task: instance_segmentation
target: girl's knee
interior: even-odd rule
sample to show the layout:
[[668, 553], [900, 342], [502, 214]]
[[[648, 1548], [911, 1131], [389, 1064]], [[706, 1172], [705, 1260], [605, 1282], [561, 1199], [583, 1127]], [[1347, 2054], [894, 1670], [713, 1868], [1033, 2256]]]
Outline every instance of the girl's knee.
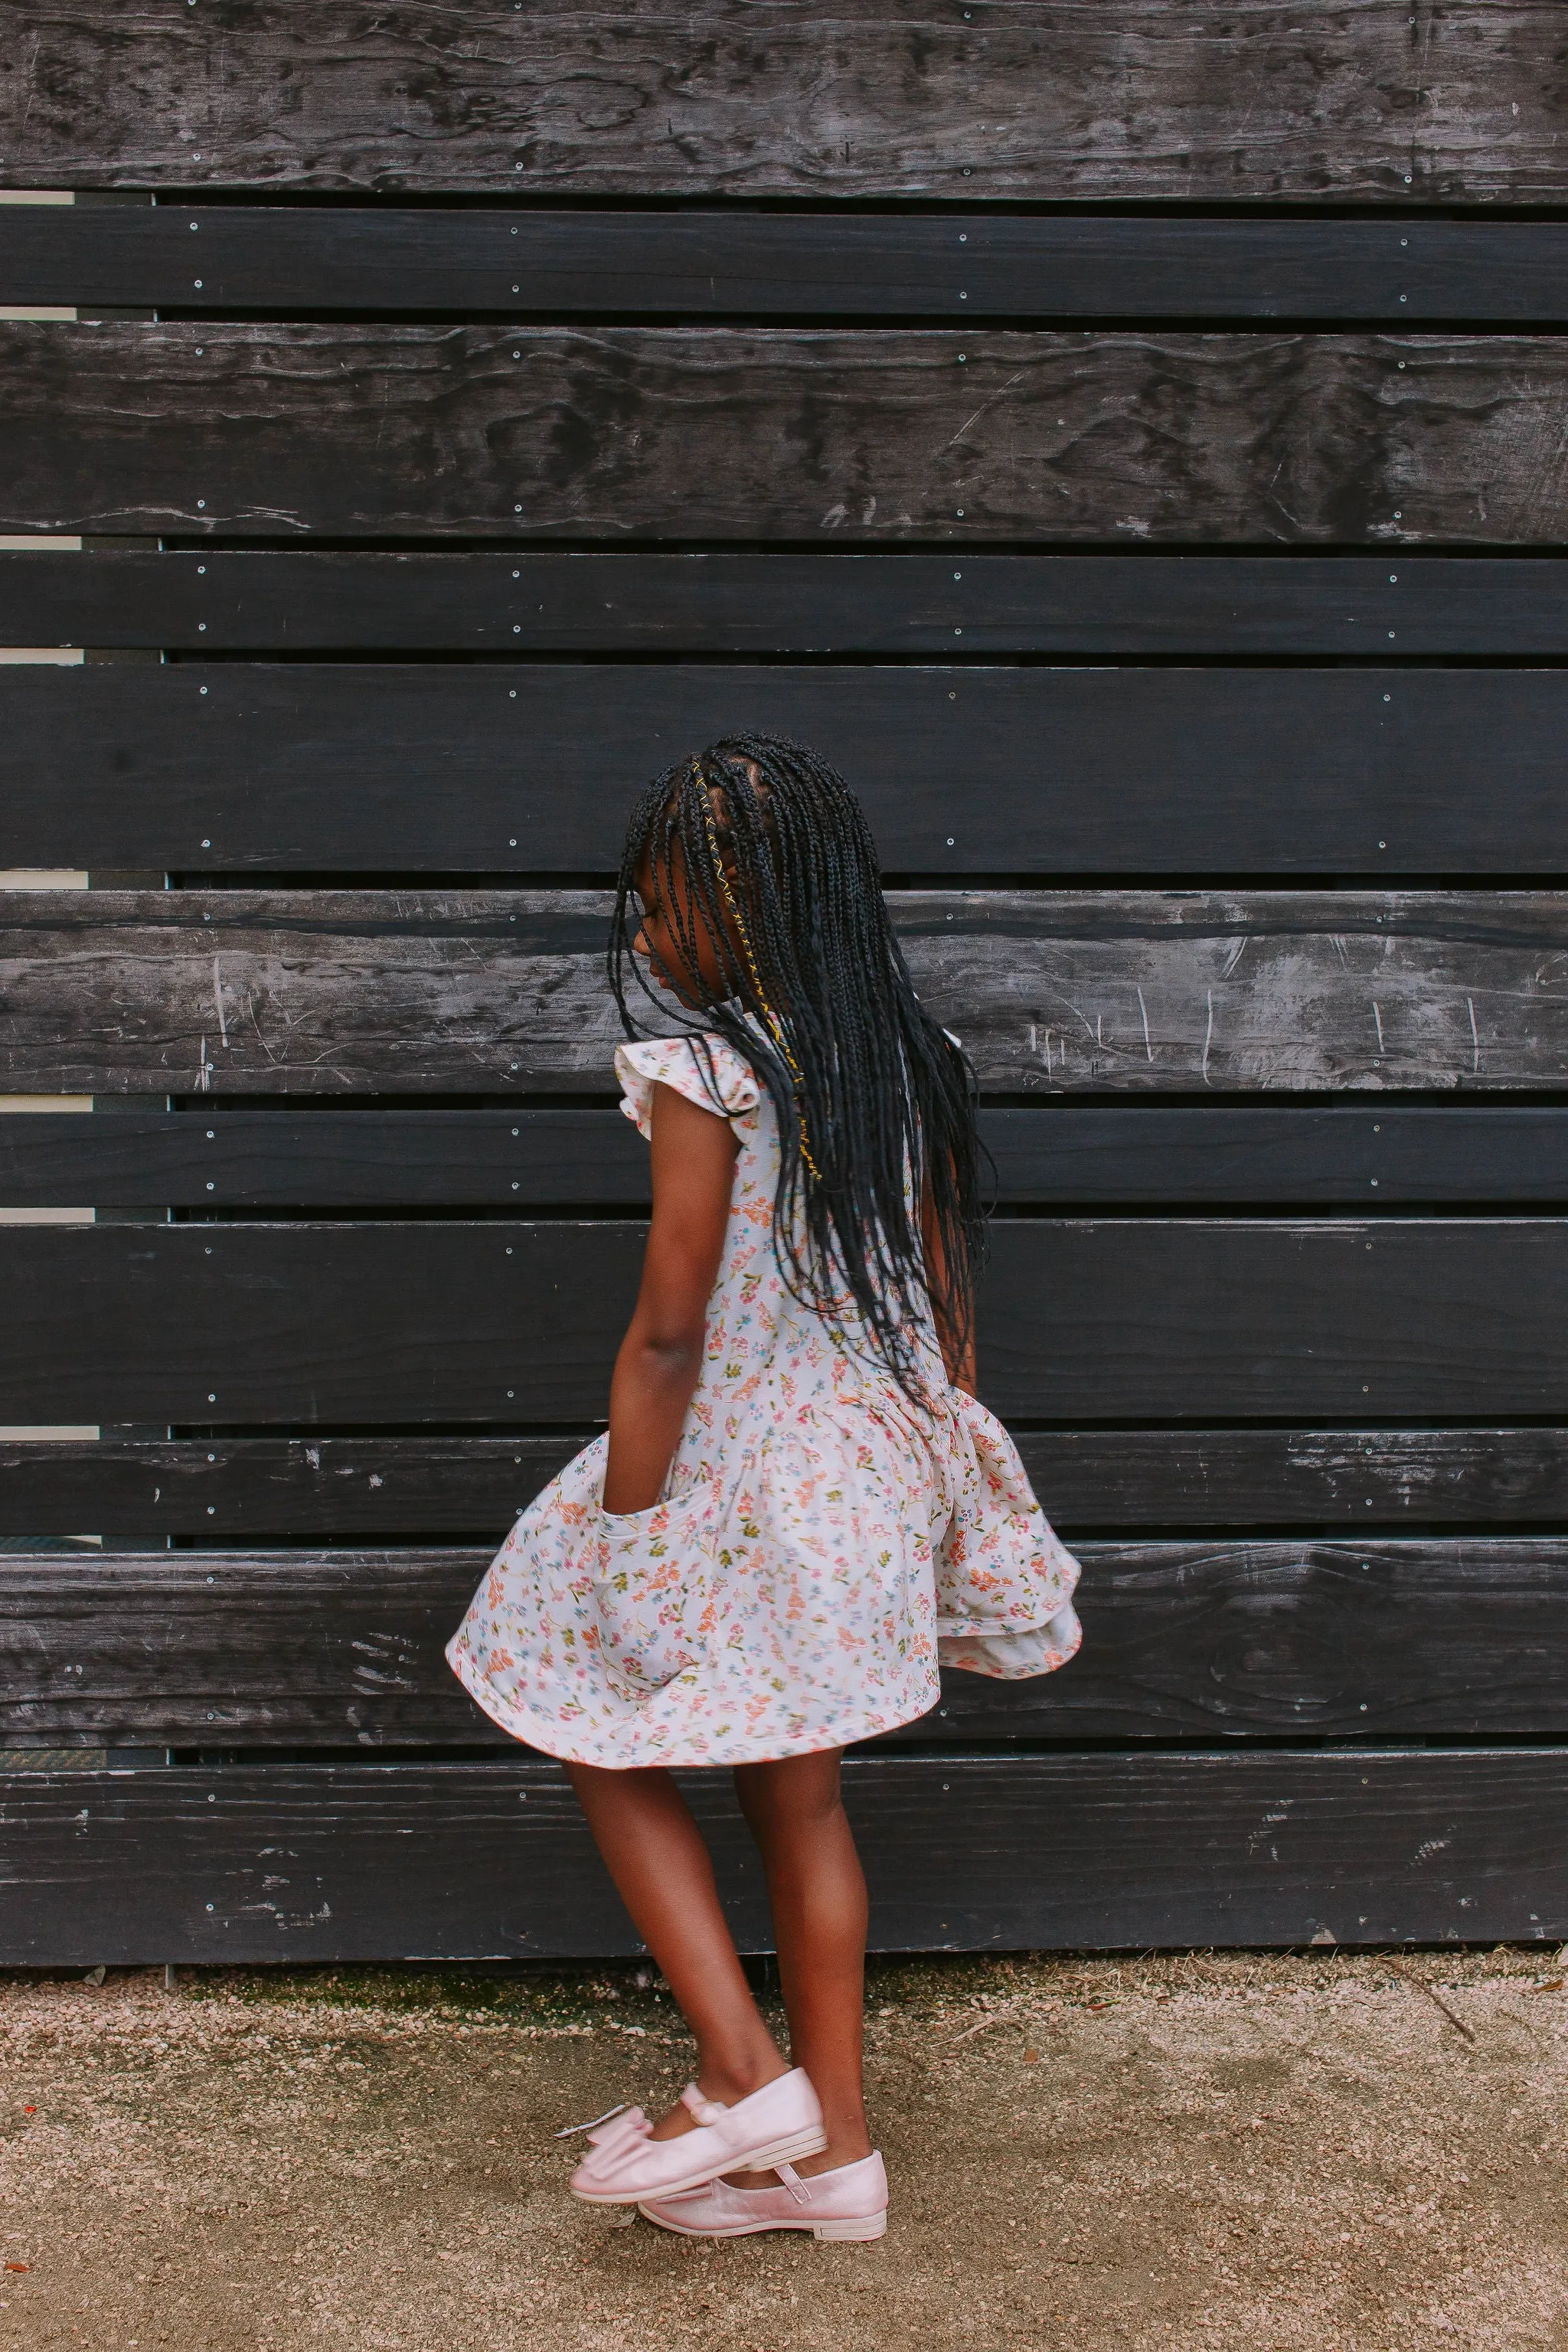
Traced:
[[835, 1749], [736, 1767], [734, 1776], [737, 1795], [745, 1817], [754, 1829], [802, 1826], [828, 1820], [841, 1811], [840, 1750]]

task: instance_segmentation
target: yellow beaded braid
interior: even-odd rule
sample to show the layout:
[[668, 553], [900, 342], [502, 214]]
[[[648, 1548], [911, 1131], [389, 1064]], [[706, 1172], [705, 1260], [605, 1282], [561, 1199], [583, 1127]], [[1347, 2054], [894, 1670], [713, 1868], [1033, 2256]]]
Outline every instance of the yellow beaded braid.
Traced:
[[772, 1036], [792, 1075], [802, 1158], [812, 1177], [820, 1183], [822, 1177], [811, 1152], [806, 1122], [800, 1104], [805, 1084], [803, 1075], [790, 1047], [782, 1023], [767, 1001], [742, 915], [723, 866], [708, 781], [698, 769], [695, 779], [703, 793], [707, 833], [716, 877], [735, 925], [756, 997]]

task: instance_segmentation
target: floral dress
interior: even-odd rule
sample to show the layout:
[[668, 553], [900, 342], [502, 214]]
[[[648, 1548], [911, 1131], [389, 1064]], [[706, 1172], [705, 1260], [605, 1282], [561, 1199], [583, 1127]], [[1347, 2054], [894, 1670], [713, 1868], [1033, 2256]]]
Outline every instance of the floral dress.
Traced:
[[[608, 1437], [601, 1434], [566, 1466], [516, 1522], [446, 1654], [477, 1704], [520, 1741], [563, 1759], [608, 1767], [732, 1765], [859, 1741], [922, 1716], [939, 1698], [938, 1662], [1006, 1679], [1044, 1675], [1070, 1659], [1082, 1636], [1071, 1602], [1079, 1568], [1047, 1525], [1012, 1442], [987, 1409], [946, 1381], [933, 1328], [923, 1334], [933, 1408], [919, 1414], [877, 1358], [790, 1295], [771, 1237], [780, 1152], [773, 1102], [744, 1059], [717, 1036], [706, 1038], [713, 1081], [740, 1148], [721, 1268], [708, 1308], [704, 1360], [660, 1501], [641, 1512], [609, 1515], [601, 1505]], [[700, 1050], [685, 1037], [623, 1045], [616, 1055], [626, 1111], [648, 1136], [653, 1084], [660, 1080], [711, 1110], [716, 1106]]]

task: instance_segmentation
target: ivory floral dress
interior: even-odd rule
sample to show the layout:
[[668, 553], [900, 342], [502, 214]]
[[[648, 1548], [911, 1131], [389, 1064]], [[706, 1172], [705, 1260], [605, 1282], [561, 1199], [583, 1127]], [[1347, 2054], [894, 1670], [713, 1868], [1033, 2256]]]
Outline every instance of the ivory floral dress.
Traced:
[[608, 1515], [601, 1503], [608, 1437], [602, 1434], [572, 1461], [519, 1518], [446, 1653], [477, 1704], [519, 1740], [562, 1759], [616, 1768], [739, 1764], [858, 1741], [922, 1716], [939, 1699], [938, 1662], [1003, 1678], [1039, 1675], [1066, 1663], [1082, 1638], [1071, 1601], [1079, 1569], [1047, 1525], [1012, 1442], [989, 1411], [946, 1381], [933, 1327], [924, 1334], [932, 1410], [918, 1414], [878, 1360], [789, 1294], [771, 1239], [780, 1153], [773, 1106], [746, 1061], [717, 1036], [707, 1037], [714, 1096], [700, 1051], [689, 1037], [622, 1045], [616, 1057], [626, 1113], [647, 1137], [655, 1081], [726, 1115], [740, 1145], [721, 1265], [708, 1308], [704, 1361], [660, 1502], [637, 1513]]

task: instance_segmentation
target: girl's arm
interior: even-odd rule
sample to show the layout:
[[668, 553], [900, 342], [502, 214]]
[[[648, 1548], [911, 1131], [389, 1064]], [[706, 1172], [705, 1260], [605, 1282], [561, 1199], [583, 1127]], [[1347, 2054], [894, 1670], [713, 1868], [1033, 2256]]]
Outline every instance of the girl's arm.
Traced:
[[705, 1339], [707, 1309], [722, 1255], [738, 1145], [727, 1121], [662, 1083], [655, 1083], [650, 1103], [653, 1212], [637, 1303], [617, 1357], [612, 1382], [604, 1508], [612, 1513], [637, 1512], [658, 1502], [700, 1373]]

